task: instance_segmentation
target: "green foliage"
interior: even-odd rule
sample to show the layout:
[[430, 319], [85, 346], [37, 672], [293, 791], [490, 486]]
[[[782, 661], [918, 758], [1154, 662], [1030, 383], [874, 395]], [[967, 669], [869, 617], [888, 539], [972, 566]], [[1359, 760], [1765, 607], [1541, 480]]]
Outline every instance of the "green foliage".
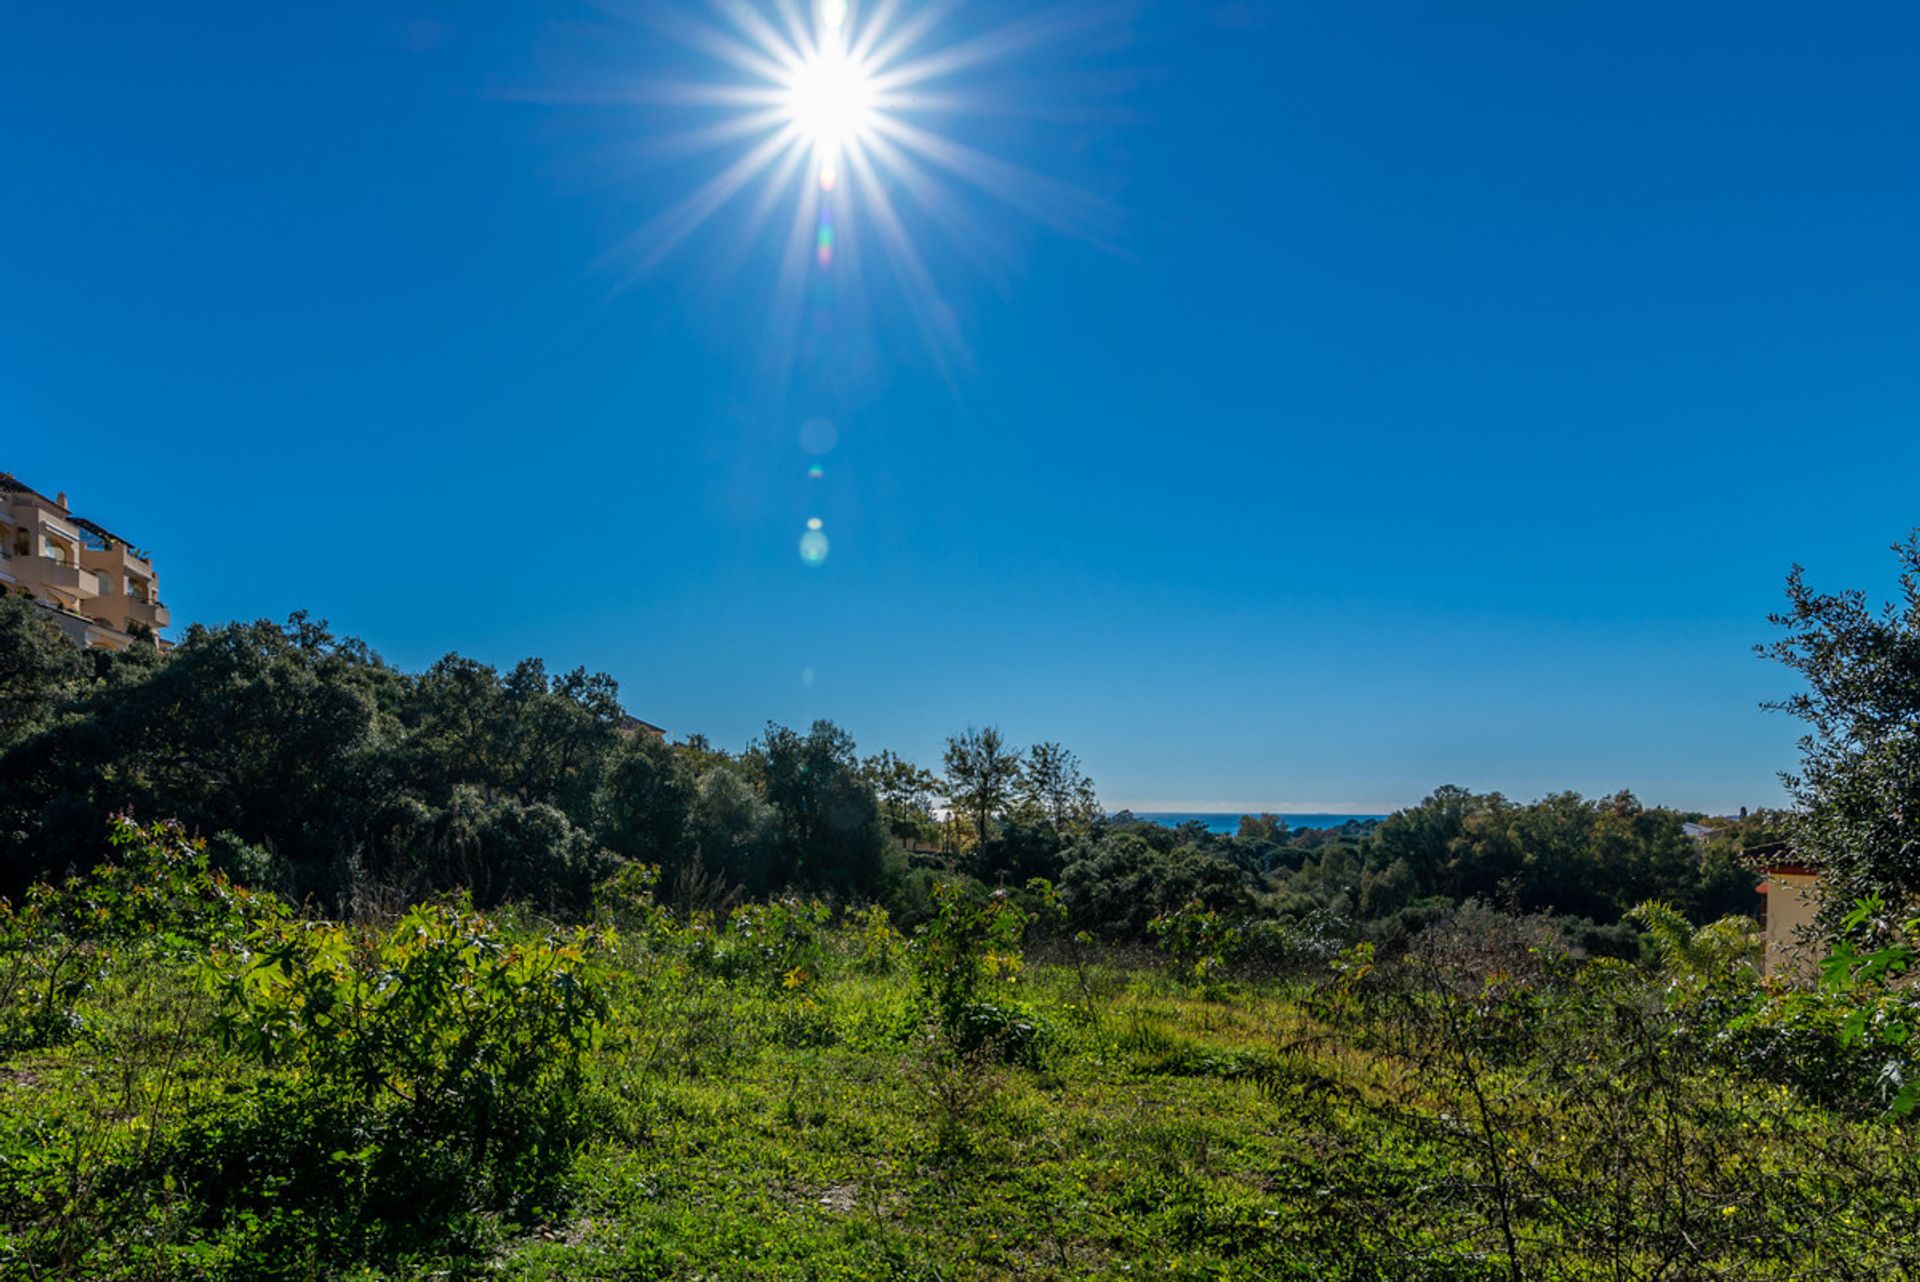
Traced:
[[1901, 982], [1915, 961], [1916, 940], [1920, 940], [1920, 918], [1890, 915], [1882, 898], [1874, 895], [1858, 901], [1841, 923], [1843, 934], [1821, 966], [1822, 993], [1839, 996], [1846, 1006], [1838, 1037], [1840, 1044], [1880, 1061], [1879, 1081], [1891, 1096], [1886, 1105], [1891, 1115], [1904, 1116], [1920, 1105], [1920, 1001]]
[[[0, 1274], [28, 1277], [291, 1279], [734, 1277], [770, 1279], [941, 1277], [1527, 1278], [1895, 1276], [1920, 1247], [1920, 1148], [1912, 1128], [1883, 1118], [1907, 1063], [1899, 1039], [1905, 988], [1886, 967], [1863, 989], [1697, 988], [1569, 953], [1551, 920], [1450, 908], [1395, 954], [1364, 939], [1272, 981], [1237, 973], [1230, 1004], [1082, 935], [1069, 966], [1048, 964], [1029, 937], [1052, 910], [1045, 885], [998, 894], [948, 881], [899, 965], [889, 916], [795, 903], [677, 916], [661, 906], [652, 869], [625, 864], [595, 892], [597, 935], [557, 932], [529, 914], [430, 904], [386, 926], [284, 919], [242, 932], [148, 902], [107, 913], [129, 945], [162, 921], [219, 947], [165, 945], [101, 973], [67, 1042], [0, 1058]], [[1177, 904], [1160, 933], [1186, 955], [1216, 955], [1231, 917]], [[1714, 938], [1667, 918], [1678, 958]], [[1872, 1008], [1856, 1041], [1847, 1026], [1863, 1001]]]
[[368, 789], [368, 765], [379, 749], [384, 703], [399, 678], [357, 643], [337, 641], [321, 626], [296, 615], [284, 628], [265, 623], [192, 630], [165, 660], [88, 689], [35, 741], [0, 754], [0, 863], [18, 869], [85, 867], [97, 858], [97, 835], [112, 813], [174, 816], [193, 831], [232, 833], [256, 843], [268, 837], [301, 879], [294, 892], [325, 888], [341, 852], [363, 847], [368, 830], [383, 818]]
[[702, 873], [729, 887], [737, 886], [752, 894], [763, 894], [775, 887], [776, 866], [780, 858], [781, 831], [778, 812], [733, 765], [710, 765], [698, 779], [686, 837], [692, 864], [683, 859], [672, 884], [686, 892], [680, 898], [689, 901]]
[[503, 671], [454, 654], [412, 675], [300, 614], [286, 622], [194, 627], [164, 660], [148, 647], [94, 663], [48, 629], [43, 610], [8, 597], [0, 611], [0, 892], [20, 892], [32, 877], [95, 861], [95, 833], [116, 812], [173, 816], [190, 830], [213, 834], [226, 865], [292, 898], [344, 914], [384, 912], [449, 891], [468, 891], [483, 908], [518, 900], [577, 915], [620, 856], [662, 866], [665, 898], [684, 904], [797, 887], [868, 896], [886, 895], [899, 875], [875, 797], [844, 732], [824, 721], [803, 735], [778, 726], [742, 756], [628, 732], [613, 680], [581, 669], [556, 675], [531, 658]]
[[1678, 812], [1644, 806], [1628, 792], [1591, 800], [1569, 793], [1554, 794], [1531, 804], [1517, 804], [1497, 793], [1481, 795], [1452, 786], [1440, 788], [1419, 805], [1394, 814], [1379, 827], [1369, 866], [1392, 871], [1392, 886], [1375, 887], [1368, 916], [1394, 911], [1420, 896], [1436, 895], [1457, 901], [1478, 899], [1529, 912], [1550, 912], [1611, 922], [1645, 899], [1662, 898], [1697, 913], [1704, 907], [1743, 903], [1757, 879], [1740, 868], [1719, 868], [1711, 889], [1704, 885], [1695, 847], [1685, 835]]
[[1879, 894], [1894, 902], [1908, 902], [1920, 894], [1920, 530], [1893, 548], [1900, 570], [1899, 599], [1875, 610], [1863, 592], [1819, 593], [1807, 586], [1802, 568], [1795, 565], [1787, 581], [1788, 609], [1771, 617], [1787, 635], [1759, 651], [1789, 668], [1805, 683], [1801, 691], [1770, 706], [1790, 713], [1805, 723], [1800, 771], [1786, 780], [1799, 810], [1787, 825], [1799, 858], [1819, 866], [1830, 892], [1825, 924], [1832, 929], [1854, 901]]
[[943, 759], [947, 800], [954, 810], [970, 822], [975, 852], [983, 852], [993, 839], [994, 820], [1010, 807], [1021, 776], [1022, 758], [1018, 750], [1006, 744], [998, 729], [989, 725], [983, 729], [971, 727], [947, 740]]
[[883, 975], [891, 973], [897, 966], [904, 951], [904, 940], [892, 924], [891, 917], [886, 908], [876, 904], [849, 915], [848, 922], [857, 940], [857, 963], [866, 973]]
[[598, 819], [601, 843], [624, 857], [671, 869], [686, 856], [685, 837], [696, 798], [697, 778], [689, 760], [652, 734], [631, 735], [611, 755], [599, 786]]
[[1099, 817], [1099, 807], [1093, 781], [1083, 772], [1078, 756], [1056, 742], [1035, 743], [1026, 752], [1019, 768], [1018, 791], [1022, 807], [1058, 832], [1068, 835], [1083, 829]]
[[242, 937], [257, 918], [283, 920], [287, 912], [279, 900], [238, 887], [223, 873], [210, 869], [204, 843], [188, 839], [176, 824], [157, 824], [143, 828], [126, 819], [115, 819], [108, 835], [114, 858], [58, 886], [31, 886], [19, 907], [0, 899], [0, 1049], [42, 1046], [78, 1032], [87, 995], [116, 969], [196, 958]]
[[712, 973], [733, 977], [751, 977], [791, 989], [803, 986], [820, 970], [824, 931], [830, 919], [830, 910], [819, 901], [784, 900], [739, 905], [728, 914], [721, 929], [706, 933], [710, 946], [694, 954]]
[[[380, 914], [451, 891], [467, 891], [483, 909], [518, 900], [567, 917], [587, 912], [592, 890], [624, 857], [661, 867], [660, 900], [683, 912], [793, 891], [881, 901], [909, 924], [931, 908], [893, 839], [951, 838], [974, 877], [1010, 885], [1041, 876], [1059, 884], [1081, 930], [1145, 941], [1147, 922], [1194, 899], [1242, 921], [1264, 891], [1277, 918], [1383, 923], [1382, 946], [1409, 932], [1428, 901], [1480, 898], [1524, 911], [1556, 911], [1611, 926], [1634, 902], [1660, 897], [1700, 921], [1747, 907], [1754, 877], [1736, 861], [1739, 824], [1701, 851], [1680, 832], [1680, 816], [1621, 794], [1594, 801], [1563, 793], [1526, 805], [1450, 787], [1385, 821], [1291, 833], [1276, 817], [1253, 817], [1234, 835], [1100, 816], [1092, 783], [1071, 751], [1052, 741], [1017, 750], [990, 726], [952, 737], [942, 781], [890, 751], [860, 758], [851, 737], [828, 721], [802, 731], [776, 725], [737, 756], [696, 737], [677, 745], [627, 730], [615, 683], [583, 669], [555, 675], [531, 658], [503, 670], [455, 654], [410, 674], [309, 618], [192, 629], [167, 658], [146, 647], [82, 667], [30, 602], [0, 610], [0, 891], [21, 891], [33, 875], [92, 863], [97, 829], [113, 813], [168, 815], [211, 838], [219, 865], [248, 881], [341, 915]], [[932, 815], [937, 788], [954, 808], [943, 831]]]
[[595, 888], [593, 896], [593, 914], [595, 922], [621, 931], [651, 939], [670, 934], [673, 928], [670, 917], [657, 901], [656, 893], [661, 879], [658, 866], [628, 861]]
[[1149, 922], [1148, 928], [1162, 949], [1178, 961], [1186, 978], [1202, 996], [1216, 997], [1224, 993], [1222, 971], [1242, 949], [1244, 942], [1241, 930], [1196, 899], [1170, 913], [1159, 914]]
[[[514, 938], [462, 904], [417, 905], [385, 931], [280, 919], [265, 921], [241, 943], [217, 952], [209, 976], [219, 1005], [212, 1027], [221, 1044], [274, 1073], [288, 1097], [337, 1132], [342, 1125], [369, 1140], [319, 1157], [295, 1154], [348, 1181], [384, 1172], [389, 1202], [396, 1191], [390, 1176], [435, 1172], [437, 1197], [505, 1208], [552, 1185], [580, 1135], [579, 1095], [584, 1057], [600, 1037], [606, 1009], [596, 957], [602, 942], [587, 932]], [[368, 1213], [384, 1218], [405, 1214], [399, 1205], [370, 1206]]]
[[1024, 964], [1020, 948], [1031, 917], [1005, 890], [979, 897], [944, 882], [935, 888], [935, 914], [913, 935], [910, 953], [919, 993], [949, 1049], [963, 1056], [984, 1052], [1013, 1062], [1033, 1063], [1041, 1051], [1041, 1027], [1013, 997]]
[[1670, 979], [1689, 989], [1724, 989], [1756, 980], [1761, 948], [1757, 924], [1745, 917], [1727, 917], [1697, 928], [1670, 905], [1650, 900], [1635, 907], [1628, 917], [1644, 929]]
[[1751, 1079], [1791, 1087], [1809, 1099], [1851, 1115], [1900, 1117], [1912, 1111], [1920, 1068], [1910, 1032], [1920, 1021], [1920, 1006], [1905, 993], [1785, 989], [1742, 1004], [1707, 1025], [1703, 1040], [1717, 1060]]
[[1244, 914], [1251, 906], [1251, 879], [1245, 871], [1192, 846], [1160, 851], [1139, 833], [1124, 831], [1079, 843], [1069, 854], [1060, 882], [1060, 895], [1075, 926], [1108, 937], [1145, 938], [1149, 920], [1197, 901], [1210, 910]]
[[0, 749], [4, 749], [45, 725], [93, 672], [87, 656], [62, 635], [48, 612], [17, 593], [0, 592]]
[[862, 775], [852, 738], [829, 721], [816, 721], [806, 735], [773, 723], [748, 754], [761, 776], [767, 800], [779, 816], [780, 839], [773, 879], [775, 885], [798, 885], [837, 890], [871, 890], [882, 886], [888, 871], [886, 861], [891, 845], [884, 832], [874, 792]]
[[862, 761], [862, 774], [875, 793], [889, 829], [897, 839], [936, 840], [940, 828], [932, 806], [941, 781], [931, 773], [887, 749]]

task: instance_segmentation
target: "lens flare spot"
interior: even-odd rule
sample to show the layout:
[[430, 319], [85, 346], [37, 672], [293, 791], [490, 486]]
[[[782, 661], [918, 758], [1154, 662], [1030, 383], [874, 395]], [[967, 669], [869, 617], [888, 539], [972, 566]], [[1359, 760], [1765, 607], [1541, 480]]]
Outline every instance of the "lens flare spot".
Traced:
[[833, 163], [829, 162], [822, 165], [819, 172], [818, 183], [823, 192], [832, 192], [837, 184], [837, 168]]
[[819, 529], [811, 529], [799, 540], [799, 554], [803, 564], [811, 568], [817, 568], [824, 564], [830, 551], [830, 544], [827, 536]]
[[818, 481], [824, 477], [824, 469], [822, 465], [816, 462], [810, 465], [807, 471], [809, 479]]
[[817, 531], [823, 529], [823, 521], [819, 517], [808, 518], [806, 525], [807, 529], [811, 531]]
[[838, 32], [843, 28], [848, 14], [848, 6], [846, 0], [820, 0], [820, 20], [827, 31]]
[[821, 457], [831, 452], [837, 444], [837, 429], [829, 419], [815, 417], [804, 422], [799, 431], [799, 440], [804, 452]]
[[816, 678], [816, 670], [810, 666], [802, 669], [801, 678], [803, 686], [810, 687], [813, 685]]

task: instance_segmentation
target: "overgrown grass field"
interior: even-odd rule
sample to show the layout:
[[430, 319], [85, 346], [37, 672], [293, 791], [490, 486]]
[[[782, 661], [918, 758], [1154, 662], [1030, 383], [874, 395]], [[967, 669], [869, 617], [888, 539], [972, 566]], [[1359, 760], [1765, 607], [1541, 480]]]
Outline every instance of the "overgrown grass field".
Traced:
[[173, 833], [122, 828], [121, 864], [8, 912], [0, 961], [0, 1276], [26, 1278], [984, 1279], [989, 1278], [1897, 1278], [1920, 1260], [1920, 1170], [1909, 1126], [1883, 1115], [1871, 1044], [1843, 1036], [1829, 1006], [1768, 993], [1734, 963], [1639, 967], [1567, 956], [1533, 924], [1486, 913], [1438, 925], [1402, 958], [1376, 958], [1363, 946], [1254, 973], [1222, 963], [1203, 928], [1171, 932], [1173, 954], [1119, 953], [1051, 929], [1046, 888], [1000, 897], [951, 891], [911, 936], [881, 914], [778, 902], [690, 916], [661, 910], [641, 872], [608, 886], [585, 928], [430, 904], [383, 922], [317, 923], [224, 883]]

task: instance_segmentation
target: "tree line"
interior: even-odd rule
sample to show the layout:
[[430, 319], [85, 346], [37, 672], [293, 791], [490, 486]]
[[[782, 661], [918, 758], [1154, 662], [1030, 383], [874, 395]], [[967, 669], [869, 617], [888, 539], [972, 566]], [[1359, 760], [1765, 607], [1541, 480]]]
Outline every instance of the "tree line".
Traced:
[[76, 650], [24, 596], [0, 597], [0, 874], [8, 890], [94, 861], [107, 817], [118, 814], [175, 818], [207, 839], [216, 860], [240, 877], [340, 912], [363, 900], [413, 901], [451, 888], [470, 890], [480, 904], [523, 899], [556, 909], [575, 907], [623, 860], [659, 865], [666, 886], [683, 897], [759, 896], [793, 889], [867, 899], [900, 895], [909, 877], [907, 845], [941, 845], [972, 866], [1011, 829], [1060, 844], [1099, 815], [1093, 786], [1073, 753], [1053, 742], [1015, 749], [993, 727], [953, 736], [940, 776], [888, 750], [862, 758], [848, 732], [825, 720], [803, 730], [775, 724], [739, 751], [722, 750], [697, 734], [672, 745], [632, 723], [613, 677], [580, 669], [555, 674], [534, 658], [503, 671], [457, 653], [410, 674], [309, 617], [195, 628], [164, 658], [150, 643], [117, 653]]
[[773, 723], [738, 752], [693, 735], [675, 744], [630, 725], [613, 678], [581, 669], [555, 674], [534, 658], [504, 670], [455, 654], [409, 674], [309, 617], [195, 628], [164, 658], [150, 644], [113, 654], [75, 650], [28, 601], [0, 598], [0, 866], [8, 889], [93, 862], [109, 815], [175, 818], [207, 839], [216, 861], [239, 877], [338, 913], [467, 889], [481, 905], [517, 899], [569, 912], [624, 860], [658, 865], [668, 896], [687, 904], [798, 891], [885, 902], [909, 920], [925, 908], [932, 877], [961, 873], [991, 884], [1055, 883], [1077, 926], [1112, 936], [1139, 936], [1151, 918], [1192, 903], [1243, 915], [1369, 923], [1470, 899], [1612, 923], [1642, 898], [1665, 898], [1701, 919], [1751, 908], [1752, 877], [1734, 856], [1760, 829], [1705, 847], [1682, 834], [1685, 815], [1619, 795], [1594, 801], [1563, 793], [1527, 805], [1447, 786], [1382, 823], [1293, 832], [1276, 815], [1250, 816], [1233, 835], [1152, 824], [1102, 811], [1094, 784], [1074, 752], [1053, 741], [1018, 747], [989, 725], [949, 737], [937, 773], [888, 749], [862, 757], [851, 734], [826, 720], [801, 730]]

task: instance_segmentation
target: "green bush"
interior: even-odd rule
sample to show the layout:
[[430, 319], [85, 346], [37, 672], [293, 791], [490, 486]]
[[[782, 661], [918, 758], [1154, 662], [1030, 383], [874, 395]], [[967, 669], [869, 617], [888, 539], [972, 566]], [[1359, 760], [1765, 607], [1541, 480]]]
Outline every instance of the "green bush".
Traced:
[[1222, 991], [1222, 970], [1242, 951], [1244, 940], [1241, 930], [1196, 899], [1172, 912], [1158, 915], [1148, 923], [1149, 933], [1156, 938], [1161, 948], [1179, 964], [1185, 978], [1204, 996], [1218, 996]]
[[820, 973], [823, 955], [823, 940], [831, 914], [825, 904], [788, 899], [769, 902], [752, 902], [735, 907], [724, 919], [716, 920], [710, 912], [695, 912], [681, 934], [690, 964], [698, 971], [731, 980], [749, 978], [790, 989], [803, 984]]
[[1031, 916], [1003, 890], [979, 898], [944, 883], [935, 888], [935, 915], [915, 933], [910, 952], [920, 995], [948, 1049], [963, 1056], [984, 1054], [1019, 1063], [1036, 1063], [1044, 1040], [1043, 1026], [1013, 995], [1024, 963], [1019, 949]]
[[0, 1050], [46, 1046], [79, 1030], [85, 997], [112, 968], [205, 957], [210, 947], [240, 939], [255, 919], [284, 920], [288, 911], [278, 898], [249, 891], [211, 868], [204, 842], [188, 839], [177, 824], [138, 825], [123, 818], [113, 820], [108, 837], [115, 856], [57, 887], [41, 884], [30, 887], [19, 907], [0, 899]]
[[1732, 1013], [1707, 1036], [1707, 1044], [1718, 1060], [1759, 1080], [1788, 1085], [1825, 1104], [1859, 1114], [1889, 1107], [1909, 1081], [1920, 1081], [1920, 1068], [1910, 1052], [1906, 1031], [1920, 1022], [1920, 1004], [1905, 994], [1863, 999], [1851, 994], [1786, 990], [1771, 993]]
[[661, 879], [660, 868], [656, 865], [626, 861], [610, 876], [595, 887], [592, 899], [594, 919], [602, 925], [651, 940], [662, 940], [674, 934], [674, 924], [669, 913], [658, 903], [657, 894]]
[[891, 973], [895, 968], [901, 954], [904, 941], [898, 931], [894, 929], [890, 915], [885, 907], [876, 904], [848, 915], [847, 923], [855, 934], [858, 950], [855, 962], [861, 970], [871, 974], [882, 975]]
[[[316, 922], [266, 921], [243, 942], [220, 951], [210, 974], [219, 1005], [214, 1028], [223, 1044], [277, 1074], [281, 1092], [311, 1113], [317, 1134], [349, 1132], [361, 1141], [327, 1151], [317, 1164], [340, 1180], [363, 1180], [373, 1172], [433, 1171], [442, 1201], [509, 1209], [549, 1190], [580, 1136], [582, 1058], [598, 1039], [605, 1015], [596, 959], [602, 940], [586, 931], [515, 939], [459, 902], [416, 906], [386, 932]], [[405, 1212], [391, 1197], [374, 1197], [369, 1211], [375, 1218]]]

